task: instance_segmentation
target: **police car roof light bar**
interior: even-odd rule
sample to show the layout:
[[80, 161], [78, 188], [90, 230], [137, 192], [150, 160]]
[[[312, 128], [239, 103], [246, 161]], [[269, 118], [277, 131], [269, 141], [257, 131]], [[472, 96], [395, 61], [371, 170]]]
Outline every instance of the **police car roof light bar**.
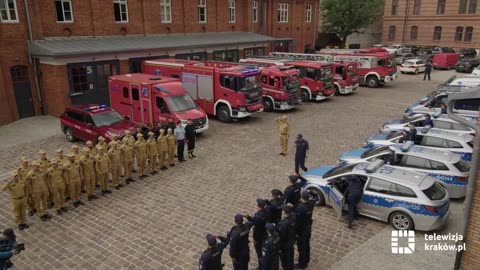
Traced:
[[407, 152], [414, 144], [414, 142], [412, 141], [408, 141], [404, 143], [400, 148], [401, 151], [403, 152]]
[[433, 118], [437, 118], [441, 116], [442, 114], [442, 112], [440, 111], [438, 111], [433, 114], [432, 115]]
[[98, 106], [93, 106], [85, 108], [84, 111], [88, 111], [93, 110], [106, 108], [106, 105], [96, 105]]
[[427, 125], [428, 126], [423, 127], [420, 131], [424, 134], [426, 134], [431, 128], [431, 127]]
[[365, 172], [370, 173], [374, 173], [379, 167], [383, 166], [384, 162], [384, 161], [380, 159], [378, 160], [377, 160], [373, 162], [363, 170], [365, 170]]

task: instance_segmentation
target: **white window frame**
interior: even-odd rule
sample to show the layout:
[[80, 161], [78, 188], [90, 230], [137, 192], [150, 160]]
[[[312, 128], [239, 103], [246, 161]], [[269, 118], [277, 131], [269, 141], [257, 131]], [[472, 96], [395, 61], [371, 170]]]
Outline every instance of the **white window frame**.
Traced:
[[[114, 5], [115, 7], [115, 3], [116, 4], [120, 5], [120, 21], [116, 21], [115, 18], [115, 9], [114, 12], [114, 19], [116, 23], [128, 23], [129, 19], [128, 12], [128, 5], [127, 0], [113, 0]], [[125, 20], [122, 19], [122, 16], [121, 7], [123, 4], [125, 7]]]
[[312, 19], [312, 6], [311, 4], [307, 4], [306, 7], [306, 22], [310, 23]]
[[289, 4], [287, 3], [278, 3], [277, 14], [277, 22], [282, 23], [288, 23], [288, 12]]
[[253, 0], [252, 5], [252, 21], [256, 23], [257, 21], [258, 23], [258, 2], [257, 0]]
[[[160, 7], [161, 11], [160, 14], [161, 19], [161, 23], [172, 23], [172, 13], [171, 4], [171, 0], [160, 0]], [[163, 10], [163, 16], [164, 14], [165, 18], [162, 18], [162, 12]]]
[[235, 8], [235, 0], [228, 0], [229, 17], [229, 23], [235, 23], [236, 19]]
[[[62, 12], [64, 20], [62, 21], [58, 21], [58, 18], [56, 18], [56, 22], [59, 23], [72, 23], [74, 22], [73, 9], [73, 5], [71, 0], [55, 0], [55, 16], [57, 16], [56, 3], [57, 2], [61, 2], [62, 4]], [[70, 7], [70, 12], [71, 20], [65, 20], [65, 16], [64, 3], [68, 3]]]
[[[208, 19], [207, 12], [207, 0], [198, 0], [198, 6], [197, 4], [198, 14], [198, 19], [199, 23], [207, 23]], [[200, 12], [203, 8], [205, 16], [205, 20], [201, 20]]]
[[5, 21], [0, 14], [0, 22], [5, 23], [18, 23], [19, 21], [18, 15], [18, 11], [16, 3], [16, 0], [13, 0], [14, 7], [15, 13], [15, 15], [16, 19], [14, 20], [11, 19], [10, 14], [10, 10], [8, 6], [8, 0], [0, 0], [0, 1], [4, 2], [7, 18]]

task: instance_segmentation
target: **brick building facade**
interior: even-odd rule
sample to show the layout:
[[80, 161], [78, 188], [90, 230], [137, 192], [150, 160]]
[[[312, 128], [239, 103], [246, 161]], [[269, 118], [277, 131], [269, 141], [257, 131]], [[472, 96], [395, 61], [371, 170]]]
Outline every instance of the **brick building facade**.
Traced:
[[399, 43], [437, 46], [438, 45], [456, 48], [480, 48], [480, 35], [477, 34], [480, 29], [480, 7], [477, 7], [477, 0], [390, 0], [386, 0], [384, 10], [382, 43], [390, 44]]
[[293, 0], [87, 0], [83, 1], [67, 0], [0, 0], [0, 103], [0, 124], [8, 123], [21, 118], [43, 113], [59, 116], [69, 104], [94, 103], [109, 103], [107, 84], [109, 75], [141, 71], [141, 61], [151, 58], [169, 57], [229, 61], [236, 61], [246, 56], [261, 55], [273, 50], [301, 52], [315, 45], [318, 1], [312, 0], [301, 1]]

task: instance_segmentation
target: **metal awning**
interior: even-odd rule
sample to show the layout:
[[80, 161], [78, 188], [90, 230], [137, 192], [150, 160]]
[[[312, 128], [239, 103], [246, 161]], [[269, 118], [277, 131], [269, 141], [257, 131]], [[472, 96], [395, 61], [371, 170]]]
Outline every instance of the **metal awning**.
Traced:
[[234, 45], [271, 42], [277, 40], [269, 36], [248, 32], [219, 32], [215, 33], [176, 34], [160, 35], [151, 35], [145, 36], [141, 35], [123, 36], [87, 37], [55, 38], [47, 38], [29, 43], [29, 51], [33, 57], [55, 57], [79, 55], [120, 52], [130, 52], [146, 50], [165, 49], [182, 49], [217, 46]]

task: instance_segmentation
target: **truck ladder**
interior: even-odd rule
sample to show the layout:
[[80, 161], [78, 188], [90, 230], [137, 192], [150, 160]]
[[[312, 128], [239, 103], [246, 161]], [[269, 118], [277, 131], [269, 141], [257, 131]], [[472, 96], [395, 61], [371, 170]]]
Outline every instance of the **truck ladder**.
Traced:
[[268, 55], [272, 57], [285, 58], [297, 60], [306, 60], [324, 62], [330, 62], [328, 63], [334, 62], [334, 60], [333, 56], [327, 55], [312, 54], [296, 53], [277, 52], [273, 52]]

